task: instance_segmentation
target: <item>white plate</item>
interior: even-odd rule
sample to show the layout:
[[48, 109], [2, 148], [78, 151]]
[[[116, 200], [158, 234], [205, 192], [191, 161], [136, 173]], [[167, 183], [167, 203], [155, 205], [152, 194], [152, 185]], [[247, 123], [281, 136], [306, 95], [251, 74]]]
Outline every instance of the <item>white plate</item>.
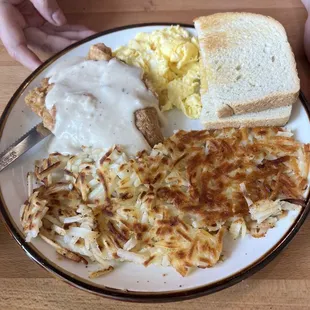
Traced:
[[[292, 212], [285, 218], [278, 222], [276, 228], [269, 230], [265, 238], [257, 239], [247, 236], [243, 240], [234, 241], [228, 237], [225, 239], [224, 250], [225, 261], [210, 269], [198, 269], [186, 277], [182, 277], [172, 268], [166, 268], [154, 266], [144, 267], [129, 263], [124, 263], [113, 272], [103, 277], [90, 281], [87, 276], [90, 268], [64, 259], [60, 260], [56, 255], [54, 250], [39, 238], [30, 244], [25, 243], [19, 219], [19, 208], [26, 198], [26, 173], [33, 169], [33, 160], [47, 156], [43, 142], [24, 155], [0, 174], [1, 213], [11, 233], [29, 256], [50, 271], [76, 286], [102, 295], [125, 300], [146, 301], [164, 301], [185, 299], [213, 292], [229, 286], [243, 279], [261, 268], [276, 256], [298, 231], [310, 208], [309, 202], [300, 214]], [[114, 49], [121, 45], [125, 44], [139, 32], [147, 32], [163, 28], [165, 25], [144, 25], [142, 26], [130, 26], [107, 31], [73, 45], [49, 60], [33, 73], [29, 77], [16, 92], [9, 103], [2, 117], [0, 130], [1, 136], [0, 148], [1, 152], [16, 139], [41, 121], [24, 105], [24, 96], [31, 89], [38, 85], [46, 71], [63, 59], [75, 56], [85, 56], [93, 43], [103, 42]], [[288, 126], [293, 130], [297, 139], [303, 142], [310, 142], [310, 124], [306, 108], [307, 104], [303, 98], [303, 105], [300, 100], [294, 107], [293, 113]], [[169, 125], [164, 131], [167, 136], [173, 133], [173, 129], [201, 129], [199, 121], [191, 121], [177, 111], [170, 111], [167, 116], [172, 120]], [[191, 33], [195, 34], [194, 28], [187, 28]]]

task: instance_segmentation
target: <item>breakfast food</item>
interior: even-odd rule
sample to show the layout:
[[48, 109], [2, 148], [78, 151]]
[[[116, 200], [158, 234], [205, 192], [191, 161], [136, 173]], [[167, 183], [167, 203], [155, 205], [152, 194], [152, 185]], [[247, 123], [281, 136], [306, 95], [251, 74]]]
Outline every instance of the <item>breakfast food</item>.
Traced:
[[205, 129], [217, 129], [235, 127], [233, 128], [246, 127], [275, 126], [281, 126], [285, 125], [288, 121], [290, 117], [292, 109], [292, 106], [281, 107], [272, 109], [269, 109], [265, 111], [255, 112], [237, 115], [232, 116], [219, 119], [213, 105], [205, 105], [202, 113], [200, 118], [201, 122]]
[[150, 146], [152, 147], [159, 143], [159, 142], [163, 141], [163, 137], [162, 133], [160, 129], [160, 123], [158, 117], [157, 110], [153, 107], [148, 107], [146, 108], [140, 109], [135, 111], [134, 114], [134, 121], [136, 126], [142, 134]]
[[188, 31], [179, 26], [172, 26], [160, 30], [156, 30], [150, 33], [139, 33], [125, 46], [123, 46], [114, 51], [113, 55], [130, 65], [134, 65], [143, 69], [145, 80], [149, 88], [157, 94], [162, 111], [166, 111], [176, 107], [184, 112], [184, 114], [190, 118], [199, 118], [201, 110], [201, 103], [199, 91], [199, 52], [197, 39], [190, 35]]
[[[113, 51], [102, 43], [91, 46], [86, 59], [74, 60], [52, 69], [40, 85], [26, 96], [26, 103], [43, 119], [44, 125], [55, 133], [58, 152], [52, 152], [47, 158], [36, 161], [34, 171], [28, 174], [28, 197], [21, 209], [21, 221], [27, 243], [39, 236], [61, 255], [75, 262], [100, 266], [88, 274], [91, 279], [111, 272], [125, 261], [148, 265], [172, 266], [183, 277], [196, 268], [212, 267], [218, 263], [223, 253], [223, 239], [226, 234], [235, 239], [249, 234], [256, 238], [264, 237], [289, 210], [302, 210], [308, 188], [310, 155], [310, 145], [297, 142], [290, 131], [280, 127], [288, 121], [299, 90], [299, 84], [294, 59], [283, 28], [271, 18], [245, 13], [222, 13], [196, 19], [195, 24], [199, 38], [201, 58], [197, 39], [179, 26], [173, 26], [148, 33], [140, 33], [126, 45]], [[160, 126], [161, 111], [167, 111], [177, 106], [189, 118], [199, 118], [207, 130], [195, 131], [178, 131], [164, 141]], [[74, 149], [62, 150], [63, 145], [74, 145]]]
[[126, 146], [129, 153], [134, 153], [163, 141], [159, 120], [160, 112], [158, 106], [158, 101], [152, 92], [147, 89], [142, 79], [142, 71], [138, 68], [129, 66], [112, 57], [111, 50], [103, 44], [96, 44], [90, 48], [88, 59], [75, 59], [71, 62], [63, 64], [56, 72], [52, 72], [47, 78], [43, 79], [40, 87], [34, 89], [27, 95], [25, 100], [28, 106], [43, 119], [44, 125], [54, 133], [57, 139], [56, 151], [65, 152], [77, 152], [81, 150], [81, 146], [106, 147], [118, 143]]
[[[260, 125], [264, 117], [268, 119], [277, 119], [276, 125], [282, 125], [286, 123], [291, 106], [298, 98], [300, 84], [296, 69], [296, 63], [283, 26], [278, 22], [270, 17], [249, 13], [220, 13], [198, 18], [194, 21], [198, 35], [201, 57], [202, 85], [201, 92], [203, 108], [201, 115], [202, 122], [209, 128], [246, 126], [250, 119], [250, 125]], [[229, 118], [237, 114], [244, 115], [240, 118]], [[266, 111], [266, 113], [252, 114], [261, 111]], [[261, 119], [259, 124], [253, 119]], [[218, 122], [222, 126], [212, 126]], [[227, 119], [227, 123], [220, 118]]]
[[108, 61], [112, 59], [113, 58], [112, 54], [112, 50], [104, 44], [102, 43], [98, 43], [93, 45], [92, 45], [89, 50], [87, 57], [88, 60], [94, 60], [98, 61], [103, 60]]
[[[310, 153], [310, 145], [304, 145], [296, 141], [290, 132], [282, 128], [261, 127], [252, 129], [229, 129], [210, 131], [180, 131], [153, 148], [151, 152], [141, 151], [133, 158], [129, 158], [118, 145], [108, 150], [85, 148], [82, 153], [72, 156], [65, 156], [58, 153], [52, 154], [46, 159], [36, 162], [34, 179], [29, 175], [29, 197], [21, 209], [21, 222], [28, 242], [39, 235], [60, 254], [77, 262], [97, 262], [101, 267], [90, 278], [112, 271], [118, 261], [129, 261], [146, 266], [152, 263], [175, 268], [183, 277], [187, 275], [190, 269], [195, 267], [204, 268], [213, 266], [219, 261], [223, 246], [223, 236], [227, 229], [235, 239], [248, 233], [255, 237], [263, 237], [288, 210], [301, 208], [308, 185]], [[40, 184], [38, 188], [32, 189], [36, 179]]]

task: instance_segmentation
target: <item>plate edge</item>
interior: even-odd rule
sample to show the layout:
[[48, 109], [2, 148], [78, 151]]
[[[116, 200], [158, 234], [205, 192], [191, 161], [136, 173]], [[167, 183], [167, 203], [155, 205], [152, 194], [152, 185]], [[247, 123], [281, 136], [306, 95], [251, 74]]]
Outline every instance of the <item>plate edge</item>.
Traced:
[[[250, 265], [232, 275], [217, 282], [195, 288], [180, 291], [160, 292], [147, 292], [125, 291], [108, 287], [102, 288], [80, 281], [56, 268], [49, 263], [26, 243], [23, 236], [17, 230], [7, 211], [2, 195], [0, 187], [0, 211], [1, 217], [8, 231], [30, 258], [53, 275], [63, 280], [67, 283], [94, 294], [123, 301], [138, 302], [149, 302], [154, 303], [180, 301], [195, 298], [213, 293], [229, 287], [241, 281], [257, 272], [273, 260], [288, 244], [296, 234], [305, 220], [310, 210], [310, 204], [308, 195], [306, 208], [301, 212], [289, 231], [284, 235], [274, 247]], [[54, 55], [43, 63], [42, 65], [29, 75], [12, 96], [2, 114], [0, 120], [0, 141], [2, 136], [3, 131], [8, 115], [19, 97], [25, 90], [32, 80], [52, 63], [65, 54], [75, 48], [98, 37], [123, 30], [141, 27], [179, 25], [183, 27], [194, 28], [193, 25], [181, 23], [149, 23], [135, 24], [112, 28], [95, 34], [70, 46]], [[303, 93], [300, 91], [300, 98], [310, 120], [310, 106]]]

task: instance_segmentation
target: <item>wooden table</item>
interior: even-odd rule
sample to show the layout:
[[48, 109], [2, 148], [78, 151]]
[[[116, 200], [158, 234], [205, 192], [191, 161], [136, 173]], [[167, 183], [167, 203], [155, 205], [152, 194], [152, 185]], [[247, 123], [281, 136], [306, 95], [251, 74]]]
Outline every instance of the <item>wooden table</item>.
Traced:
[[[209, 296], [184, 302], [153, 305], [146, 305], [120, 302], [102, 298], [78, 290], [54, 278], [28, 258], [6, 231], [1, 222], [0, 227], [0, 309], [90, 309], [178, 309], [303, 309], [310, 308], [310, 221], [307, 220], [297, 235], [285, 250], [271, 263], [265, 268], [250, 278], [233, 287]], [[297, 60], [299, 73], [302, 83], [302, 89], [310, 100], [310, 69], [303, 52], [303, 28], [307, 14], [300, 1], [296, 0], [223, 0], [210, 1], [206, 0], [112, 0], [60, 0], [61, 5], [71, 23], [82, 23], [98, 31], [118, 26], [135, 23], [156, 22], [176, 22], [191, 23], [195, 16], [206, 15], [221, 11], [247, 11], [269, 15], [279, 20], [285, 26]], [[30, 72], [11, 59], [0, 44], [0, 108], [1, 112], [17, 87]]]

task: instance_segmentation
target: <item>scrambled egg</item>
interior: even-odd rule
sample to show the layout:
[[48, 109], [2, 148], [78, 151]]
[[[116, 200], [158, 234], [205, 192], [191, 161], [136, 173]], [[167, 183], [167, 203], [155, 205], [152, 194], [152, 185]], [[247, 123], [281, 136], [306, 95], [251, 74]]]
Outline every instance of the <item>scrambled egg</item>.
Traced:
[[136, 35], [135, 39], [131, 40], [127, 46], [123, 46], [114, 51], [114, 56], [128, 64], [138, 66], [144, 70], [146, 84], [158, 95], [159, 101], [162, 111], [171, 110], [174, 106], [183, 111], [185, 115], [191, 118], [199, 118], [202, 106], [199, 92], [200, 84], [199, 57], [199, 50], [197, 38], [193, 37], [184, 29], [179, 26], [173, 26], [161, 30], [157, 30], [150, 33], [140, 33]]

